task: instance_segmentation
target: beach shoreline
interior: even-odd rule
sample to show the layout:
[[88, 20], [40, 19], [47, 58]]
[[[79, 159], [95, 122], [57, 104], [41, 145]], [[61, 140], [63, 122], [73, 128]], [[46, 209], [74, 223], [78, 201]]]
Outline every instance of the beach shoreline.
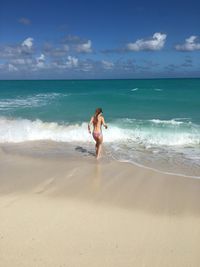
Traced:
[[[103, 130], [104, 146], [108, 152], [107, 156], [122, 162], [127, 161], [165, 172], [174, 173], [187, 176], [200, 177], [200, 157], [199, 153], [200, 135], [200, 122], [198, 114], [200, 79], [136, 80], [105, 80], [71, 81], [67, 80], [53, 81], [0, 81], [1, 90], [0, 95], [0, 144], [6, 145], [11, 144], [35, 142], [36, 147], [30, 147], [28, 154], [38, 147], [37, 154], [48, 153], [44, 144], [40, 152], [39, 146], [42, 142], [53, 148], [50, 154], [57, 153], [57, 157], [65, 156], [72, 146], [72, 152], [69, 157], [74, 157], [74, 146], [85, 158], [87, 151], [94, 153], [93, 137], [87, 131], [88, 122], [97, 107], [101, 107], [104, 112], [105, 121], [108, 125], [108, 130]], [[56, 143], [54, 147], [51, 143]]]
[[172, 266], [181, 267], [186, 266], [199, 267], [200, 259], [198, 251], [198, 245], [200, 241], [200, 180], [172, 175], [167, 175], [133, 165], [133, 164], [101, 160], [97, 162], [93, 156], [85, 157], [81, 154], [78, 158], [53, 157], [35, 157], [18, 153], [11, 153], [1, 148], [0, 155], [1, 162], [0, 169], [0, 233], [1, 263], [3, 267], [22, 266], [120, 266]]

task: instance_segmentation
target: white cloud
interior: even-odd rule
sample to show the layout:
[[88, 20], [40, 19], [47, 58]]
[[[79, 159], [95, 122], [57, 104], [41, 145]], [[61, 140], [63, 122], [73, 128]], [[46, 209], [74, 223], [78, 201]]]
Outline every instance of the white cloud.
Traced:
[[93, 62], [89, 61], [83, 61], [85, 62], [81, 62], [81, 70], [85, 72], [88, 72], [92, 70], [93, 68]]
[[[0, 58], [9, 59], [19, 59], [24, 58], [25, 55], [26, 59], [29, 55], [30, 57], [32, 56], [34, 52], [33, 45], [33, 38], [29, 37], [19, 44], [15, 44], [9, 45], [0, 46]], [[19, 64], [21, 64], [20, 62]]]
[[18, 70], [17, 67], [13, 66], [15, 65], [9, 64], [8, 63], [8, 68], [9, 72], [17, 71]]
[[104, 69], [111, 69], [115, 66], [114, 65], [112, 62], [103, 60], [102, 63]]
[[21, 46], [5, 46], [1, 48], [0, 51], [0, 58], [10, 59], [11, 58], [16, 58], [20, 56], [21, 56], [22, 52], [22, 50], [23, 50]]
[[88, 40], [87, 42], [80, 44], [79, 43], [76, 47], [76, 51], [81, 53], [81, 52], [85, 53], [89, 53], [92, 52], [92, 44], [91, 40]]
[[67, 58], [66, 65], [68, 68], [77, 67], [78, 65], [78, 58], [72, 57], [73, 56], [68, 56]]
[[14, 59], [10, 61], [14, 64], [20, 65], [24, 65], [25, 63], [25, 59], [20, 58], [18, 59]]
[[199, 37], [195, 36], [190, 36], [189, 38], [185, 39], [185, 43], [180, 45], [177, 45], [175, 46], [176, 50], [181, 51], [189, 51], [200, 50], [200, 43], [197, 42], [197, 38]]
[[24, 47], [32, 48], [33, 44], [33, 38], [30, 37], [26, 39], [22, 42], [21, 46], [22, 45]]
[[11, 62], [11, 64], [16, 65], [20, 65], [20, 66], [24, 65], [28, 65], [32, 64], [32, 59], [28, 58], [24, 59], [23, 58], [19, 58], [17, 59], [13, 59], [9, 62]]
[[46, 55], [42, 54], [40, 56], [36, 58], [36, 65], [38, 68], [42, 68], [46, 65], [44, 63], [45, 61], [45, 56]]
[[19, 19], [18, 22], [25, 25], [30, 25], [31, 23], [30, 19], [23, 17]]
[[128, 43], [127, 45], [127, 49], [131, 51], [151, 50], [153, 51], [162, 49], [164, 46], [166, 39], [167, 36], [168, 35], [157, 32], [156, 34], [155, 32], [151, 39], [140, 39], [133, 43]]
[[47, 44], [44, 44], [43, 50], [42, 50], [44, 54], [49, 56], [52, 57], [62, 57], [66, 56], [66, 55], [70, 48], [69, 47], [67, 44], [62, 45], [58, 47], [56, 47], [49, 43], [45, 43]]
[[37, 56], [37, 60], [38, 62], [43, 61], [45, 60], [45, 56], [46, 55], [42, 54], [38, 57]]

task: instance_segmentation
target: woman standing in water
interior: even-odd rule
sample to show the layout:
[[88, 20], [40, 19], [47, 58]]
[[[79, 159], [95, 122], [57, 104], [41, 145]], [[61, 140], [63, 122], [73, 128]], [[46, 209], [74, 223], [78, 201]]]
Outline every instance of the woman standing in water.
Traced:
[[91, 132], [90, 125], [93, 124], [93, 137], [96, 142], [96, 147], [95, 145], [96, 151], [96, 157], [98, 160], [100, 156], [103, 139], [102, 128], [102, 124], [106, 129], [108, 128], [106, 124], [103, 116], [102, 115], [103, 112], [101, 108], [97, 108], [95, 112], [94, 116], [92, 116], [90, 121], [88, 125], [88, 130], [90, 134]]

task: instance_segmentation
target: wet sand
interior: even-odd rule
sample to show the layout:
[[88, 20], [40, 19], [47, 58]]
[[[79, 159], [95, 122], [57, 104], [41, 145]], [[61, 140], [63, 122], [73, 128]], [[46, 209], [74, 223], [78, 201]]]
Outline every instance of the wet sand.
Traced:
[[0, 147], [0, 266], [6, 267], [41, 266], [55, 267], [104, 266], [112, 267], [146, 266], [155, 267], [160, 266], [200, 267], [199, 245], [200, 241], [200, 180], [172, 175], [168, 175], [135, 166], [131, 164], [112, 161], [107, 162], [103, 159], [98, 162], [92, 156], [75, 158], [35, 157], [11, 153]]

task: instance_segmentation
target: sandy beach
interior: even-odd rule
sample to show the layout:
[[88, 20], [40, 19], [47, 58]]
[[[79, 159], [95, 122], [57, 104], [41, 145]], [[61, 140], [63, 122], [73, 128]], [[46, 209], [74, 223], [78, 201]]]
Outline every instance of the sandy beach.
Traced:
[[97, 163], [93, 156], [86, 158], [82, 157], [74, 158], [35, 157], [13, 153], [3, 147], [0, 151], [0, 266], [5, 267], [31, 266], [65, 267], [95, 266], [122, 267], [136, 266], [165, 267], [200, 267], [199, 247], [200, 239], [200, 180], [172, 175], [168, 175], [136, 166], [132, 164], [101, 160]]
[[200, 1], [132, 1], [128, 0], [106, 1], [68, 1], [64, 0], [38, 1], [8, 1], [0, 3], [0, 267], [200, 267], [200, 80]]

